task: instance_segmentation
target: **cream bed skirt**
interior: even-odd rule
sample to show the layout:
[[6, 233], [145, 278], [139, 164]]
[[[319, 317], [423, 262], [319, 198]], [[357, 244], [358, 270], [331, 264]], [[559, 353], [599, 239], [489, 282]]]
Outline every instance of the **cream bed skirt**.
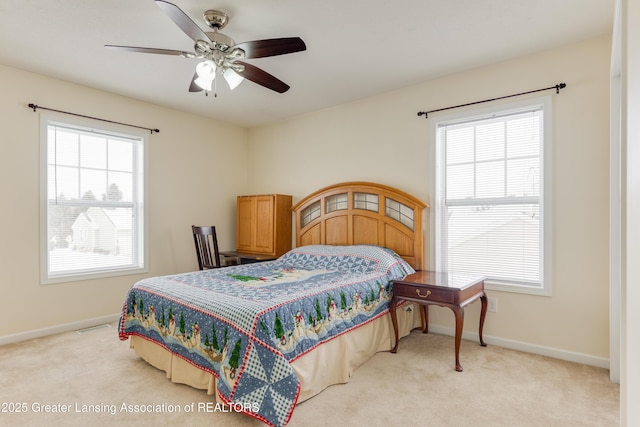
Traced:
[[[394, 334], [390, 315], [388, 314], [350, 332], [337, 337], [295, 360], [291, 365], [301, 383], [301, 389], [297, 404], [314, 396], [331, 385], [348, 382], [354, 371], [378, 351], [389, 351], [393, 346]], [[175, 356], [168, 350], [152, 342], [133, 334], [130, 338], [130, 347], [134, 349], [136, 354], [151, 365], [166, 372], [167, 378], [176, 383], [186, 384], [197, 389], [206, 390], [208, 394], [216, 395], [216, 379], [214, 375], [198, 368], [181, 358]], [[421, 311], [414, 304], [404, 304], [397, 309], [399, 333], [400, 337], [408, 335], [412, 329], [422, 326]]]

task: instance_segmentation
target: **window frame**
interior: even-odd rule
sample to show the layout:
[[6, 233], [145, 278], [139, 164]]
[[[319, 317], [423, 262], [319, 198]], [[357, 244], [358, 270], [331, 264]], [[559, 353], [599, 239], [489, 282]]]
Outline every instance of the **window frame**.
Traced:
[[541, 108], [542, 112], [543, 140], [541, 146], [541, 163], [542, 169], [539, 201], [541, 214], [540, 223], [541, 248], [540, 285], [528, 285], [520, 283], [499, 282], [493, 281], [489, 278], [485, 281], [485, 289], [545, 296], [552, 296], [553, 259], [552, 254], [553, 221], [552, 208], [552, 96], [545, 96], [513, 102], [503, 103], [487, 107], [470, 109], [455, 113], [438, 115], [430, 118], [429, 152], [430, 182], [430, 204], [433, 210], [430, 216], [430, 230], [432, 238], [430, 240], [430, 263], [434, 270], [443, 269], [439, 264], [441, 243], [444, 234], [441, 229], [443, 209], [439, 187], [442, 171], [438, 134], [439, 130], [445, 123], [449, 124], [486, 119], [505, 114], [526, 111], [536, 108]]
[[[41, 285], [87, 280], [145, 273], [149, 272], [148, 263], [148, 207], [148, 135], [140, 130], [133, 130], [129, 127], [82, 117], [69, 117], [54, 113], [41, 113], [40, 118], [40, 229], [39, 235], [40, 241], [40, 281]], [[143, 183], [139, 186], [142, 194], [137, 194], [137, 200], [132, 202], [136, 223], [134, 227], [137, 237], [137, 241], [133, 246], [137, 253], [131, 265], [100, 268], [76, 272], [54, 273], [49, 273], [48, 222], [48, 128], [49, 124], [56, 124], [79, 130], [123, 137], [130, 139], [139, 139], [138, 156], [138, 170], [134, 172]]]

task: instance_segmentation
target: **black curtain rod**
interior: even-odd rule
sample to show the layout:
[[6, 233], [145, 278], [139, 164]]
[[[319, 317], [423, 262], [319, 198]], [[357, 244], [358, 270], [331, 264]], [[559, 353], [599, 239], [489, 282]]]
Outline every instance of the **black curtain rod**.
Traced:
[[417, 115], [420, 116], [424, 115], [427, 119], [429, 113], [437, 112], [451, 109], [473, 105], [481, 103], [489, 102], [507, 98], [519, 96], [548, 90], [555, 89], [557, 95], [560, 90], [566, 87], [566, 83], [560, 83], [546, 88], [534, 90], [529, 91], [510, 95], [503, 96], [495, 98], [479, 101], [448, 107], [427, 111], [418, 112]]
[[31, 108], [34, 112], [39, 108], [45, 110], [52, 111], [60, 113], [67, 114], [79, 117], [87, 118], [101, 121], [110, 123], [132, 127], [146, 130], [150, 131], [151, 134], [160, 132], [159, 129], [155, 128], [154, 129], [150, 128], [133, 125], [99, 118], [83, 115], [75, 113], [58, 110], [40, 106], [29, 102], [28, 107]]

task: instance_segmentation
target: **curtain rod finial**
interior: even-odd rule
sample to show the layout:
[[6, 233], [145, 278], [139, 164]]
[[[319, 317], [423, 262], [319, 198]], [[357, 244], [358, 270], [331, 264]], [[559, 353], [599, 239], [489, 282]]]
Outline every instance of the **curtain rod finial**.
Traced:
[[30, 108], [35, 112], [38, 107], [36, 104], [30, 103], [28, 105], [29, 109]]

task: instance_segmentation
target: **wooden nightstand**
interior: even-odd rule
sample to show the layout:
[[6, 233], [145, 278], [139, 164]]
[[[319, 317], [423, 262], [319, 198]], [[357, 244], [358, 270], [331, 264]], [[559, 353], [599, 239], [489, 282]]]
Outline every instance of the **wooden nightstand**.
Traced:
[[459, 372], [463, 370], [459, 361], [459, 352], [462, 334], [464, 318], [464, 307], [478, 299], [482, 302], [479, 327], [479, 337], [481, 346], [486, 346], [483, 340], [483, 327], [487, 309], [487, 299], [484, 289], [484, 277], [428, 271], [418, 271], [400, 280], [393, 280], [393, 293], [390, 305], [390, 309], [395, 336], [395, 345], [391, 352], [396, 354], [399, 341], [396, 309], [398, 301], [405, 300], [420, 304], [423, 311], [425, 322], [423, 333], [428, 333], [428, 305], [437, 305], [450, 308], [454, 312], [456, 322], [455, 341], [455, 369]]

